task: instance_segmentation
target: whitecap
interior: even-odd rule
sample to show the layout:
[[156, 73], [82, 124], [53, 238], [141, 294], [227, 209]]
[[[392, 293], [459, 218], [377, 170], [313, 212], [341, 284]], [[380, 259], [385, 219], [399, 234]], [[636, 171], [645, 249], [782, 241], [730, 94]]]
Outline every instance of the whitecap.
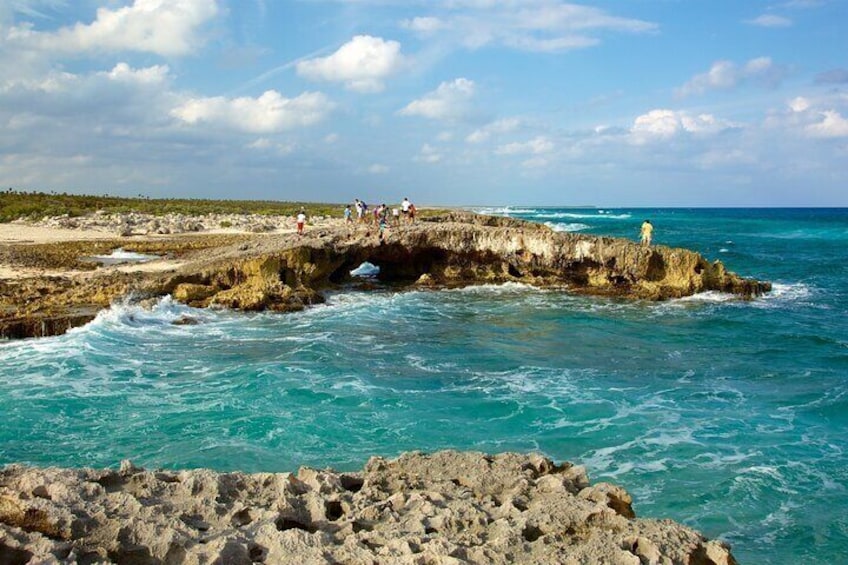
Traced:
[[521, 293], [530, 291], [542, 293], [547, 291], [525, 283], [513, 282], [505, 282], [507, 283], [471, 285], [459, 288], [447, 289], [441, 291], [447, 293], [482, 294]]
[[95, 255], [90, 257], [90, 259], [107, 264], [114, 264], [130, 262], [147, 262], [159, 259], [159, 256], [155, 255], [145, 254], [127, 251], [121, 248], [117, 248], [107, 255]]
[[536, 214], [538, 210], [530, 208], [514, 208], [510, 206], [505, 206], [503, 207], [494, 207], [473, 209], [474, 212], [485, 215], [498, 215], [509, 216], [513, 214], [521, 214], [523, 215]]
[[537, 218], [544, 219], [629, 219], [633, 216], [629, 214], [612, 214], [608, 213], [604, 214], [585, 213], [573, 212], [551, 212], [549, 213], [540, 213], [536, 215]]
[[549, 221], [544, 224], [556, 232], [575, 232], [583, 230], [589, 229], [592, 227], [586, 224], [576, 222], [563, 224], [561, 223], [551, 222]]
[[676, 299], [669, 301], [670, 304], [705, 303], [723, 303], [738, 300], [738, 297], [734, 294], [717, 291], [706, 291], [689, 296]]

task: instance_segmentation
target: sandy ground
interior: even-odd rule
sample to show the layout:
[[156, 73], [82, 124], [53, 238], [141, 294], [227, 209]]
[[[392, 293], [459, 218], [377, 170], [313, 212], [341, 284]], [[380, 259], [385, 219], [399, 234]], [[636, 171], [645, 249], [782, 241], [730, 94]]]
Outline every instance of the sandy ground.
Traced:
[[[0, 246], [6, 244], [21, 245], [55, 243], [67, 241], [83, 241], [120, 239], [114, 232], [92, 229], [64, 229], [18, 224], [0, 223]], [[90, 276], [94, 271], [54, 270], [27, 268], [0, 263], [0, 279], [17, 279], [38, 276], [79, 277]], [[112, 271], [131, 272], [160, 272], [178, 268], [184, 264], [178, 261], [162, 259], [153, 261], [107, 265], [98, 268], [96, 272], [101, 273]], [[134, 240], [142, 239], [171, 238], [179, 236], [249, 233], [229, 228], [181, 234], [132, 236]], [[306, 225], [307, 230], [334, 225], [343, 225], [343, 221], [336, 219], [326, 219]], [[287, 227], [267, 233], [275, 234], [294, 233], [296, 229]]]
[[29, 243], [36, 244], [66, 241], [111, 239], [116, 237], [114, 233], [95, 230], [71, 230], [33, 226], [18, 224], [0, 223], [0, 243]]
[[[1, 223], [0, 228], [0, 245], [7, 244], [37, 244], [54, 243], [66, 241], [83, 241], [117, 239], [116, 233], [98, 230], [64, 229]], [[92, 275], [92, 271], [80, 271], [70, 270], [54, 271], [36, 268], [27, 268], [0, 263], [0, 279], [16, 279], [37, 276], [83, 277]], [[118, 271], [127, 272], [158, 272], [177, 268], [183, 264], [177, 261], [163, 259], [146, 262], [119, 264], [101, 267], [98, 272]]]

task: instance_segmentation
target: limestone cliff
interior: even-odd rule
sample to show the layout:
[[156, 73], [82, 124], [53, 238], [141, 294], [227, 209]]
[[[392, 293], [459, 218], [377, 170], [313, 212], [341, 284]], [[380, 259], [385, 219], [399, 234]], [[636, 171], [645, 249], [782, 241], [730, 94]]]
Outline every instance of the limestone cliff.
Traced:
[[506, 564], [510, 563], [730, 565], [736, 563], [727, 546], [669, 520], [636, 519], [629, 495], [619, 487], [603, 482], [591, 486], [583, 468], [566, 463], [560, 466], [539, 455], [465, 453], [446, 451], [428, 455], [410, 452], [393, 461], [373, 457], [361, 472], [349, 473], [303, 468], [297, 473], [218, 473], [208, 470], [178, 471], [145, 471], [125, 462], [119, 471], [83, 469], [41, 469], [12, 465], [0, 471], [0, 561], [13, 564], [42, 563], [224, 564], [289, 563]]
[[[374, 227], [340, 225], [311, 230], [303, 239], [291, 234], [255, 234], [237, 239], [209, 239], [214, 243], [197, 243], [181, 253], [182, 265], [167, 273], [87, 273], [83, 278], [41, 277], [16, 281], [0, 281], [0, 336], [17, 338], [58, 333], [92, 318], [97, 309], [130, 294], [141, 296], [173, 295], [175, 299], [197, 306], [217, 305], [241, 310], [296, 310], [323, 300], [321, 290], [351, 281], [349, 272], [366, 260], [379, 266], [381, 281], [411, 285], [449, 286], [516, 281], [544, 287], [561, 287], [573, 292], [655, 300], [675, 298], [711, 290], [733, 293], [747, 300], [768, 291], [771, 284], [743, 278], [689, 250], [657, 246], [645, 247], [628, 240], [558, 232], [530, 222], [457, 213], [388, 230], [383, 238]], [[150, 247], [166, 253], [169, 248], [161, 242], [150, 242]]]
[[266, 240], [227, 258], [198, 268], [194, 267], [147, 288], [151, 291], [172, 293], [177, 299], [199, 306], [218, 304], [247, 310], [266, 309], [289, 310], [322, 300], [317, 291], [350, 280], [349, 272], [365, 261], [380, 266], [380, 280], [413, 285], [448, 286], [517, 281], [545, 287], [557, 286], [584, 293], [658, 300], [681, 297], [712, 290], [736, 294], [743, 298], [752, 298], [770, 290], [770, 284], [740, 277], [727, 271], [719, 261], [711, 263], [696, 252], [659, 246], [643, 247], [628, 240], [555, 232], [542, 225], [488, 217], [487, 223], [476, 223], [465, 218], [461, 221], [442, 221], [403, 227], [381, 240], [375, 232], [326, 231], [294, 247], [287, 241]]

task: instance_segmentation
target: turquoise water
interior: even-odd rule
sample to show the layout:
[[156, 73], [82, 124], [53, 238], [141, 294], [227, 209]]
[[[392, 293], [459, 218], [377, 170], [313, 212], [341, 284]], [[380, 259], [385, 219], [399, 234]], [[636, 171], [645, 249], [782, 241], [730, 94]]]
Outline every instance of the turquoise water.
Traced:
[[[487, 211], [549, 223], [553, 229], [636, 238], [643, 218], [653, 220], [656, 242], [695, 249], [744, 275], [774, 281], [774, 293], [748, 303], [715, 293], [662, 303], [582, 297], [518, 285], [486, 286], [459, 290], [398, 292], [389, 288], [366, 293], [342, 291], [331, 294], [327, 303], [297, 314], [254, 314], [192, 309], [165, 299], [151, 311], [124, 304], [108, 310], [90, 324], [59, 337], [0, 343], [0, 461], [73, 466], [115, 466], [123, 457], [147, 467], [212, 467], [220, 470], [289, 471], [303, 464], [346, 470], [360, 468], [370, 455], [393, 456], [410, 449], [538, 450], [555, 459], [585, 464], [591, 479], [616, 482], [631, 492], [638, 516], [669, 517], [729, 542], [742, 563], [835, 563], [848, 556], [848, 323], [845, 318], [848, 288], [848, 210], [622, 210], [504, 209]], [[169, 323], [185, 314], [199, 319], [199, 325], [179, 326]]]

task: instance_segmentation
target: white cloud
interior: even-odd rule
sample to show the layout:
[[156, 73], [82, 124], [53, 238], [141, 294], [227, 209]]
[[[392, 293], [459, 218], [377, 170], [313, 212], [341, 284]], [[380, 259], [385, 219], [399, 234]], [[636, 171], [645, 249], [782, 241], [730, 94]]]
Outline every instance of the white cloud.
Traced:
[[162, 84], [167, 80], [169, 73], [169, 67], [165, 65], [157, 65], [140, 69], [133, 69], [126, 63], [121, 62], [115, 65], [112, 70], [101, 74], [109, 79], [113, 81], [135, 84], [152, 85]]
[[515, 142], [499, 146], [495, 151], [496, 154], [502, 155], [531, 154], [537, 155], [551, 152], [554, 148], [553, 142], [545, 136], [539, 136], [531, 140], [524, 142]]
[[458, 78], [453, 81], [441, 83], [437, 89], [421, 98], [413, 101], [398, 112], [402, 115], [409, 116], [420, 116], [432, 119], [445, 120], [455, 119], [462, 116], [467, 110], [469, 100], [473, 97], [475, 90], [475, 85], [473, 81], [463, 78]]
[[793, 21], [788, 18], [771, 14], [765, 14], [746, 22], [750, 24], [761, 27], [772, 28], [781, 28], [790, 27], [793, 25]]
[[326, 57], [307, 60], [297, 64], [297, 73], [312, 80], [320, 80], [332, 82], [342, 82], [350, 90], [361, 92], [378, 92], [384, 90], [384, 80], [404, 66], [405, 60], [401, 52], [401, 45], [396, 41], [386, 41], [381, 38], [365, 35], [355, 37], [332, 54]]
[[808, 125], [806, 128], [807, 133], [813, 137], [830, 138], [835, 138], [848, 137], [848, 119], [844, 118], [840, 113], [834, 110], [828, 110], [819, 113], [823, 118], [820, 122]]
[[219, 13], [216, 0], [136, 0], [132, 5], [115, 9], [99, 8], [95, 20], [89, 24], [78, 23], [71, 27], [61, 28], [54, 32], [36, 32], [31, 25], [12, 27], [7, 32], [7, 41], [11, 44], [30, 49], [69, 54], [93, 52], [128, 51], [149, 52], [164, 56], [182, 56], [195, 52], [202, 43], [201, 28]]
[[427, 34], [435, 32], [446, 28], [447, 26], [446, 22], [436, 17], [417, 17], [401, 21], [401, 27], [418, 33]]
[[692, 115], [684, 111], [676, 111], [668, 109], [655, 109], [637, 117], [630, 131], [632, 143], [642, 144], [652, 140], [668, 139], [682, 133], [707, 135], [718, 133], [725, 130], [739, 127], [738, 125], [728, 121], [719, 119], [710, 114]]
[[293, 152], [296, 147], [294, 143], [281, 143], [273, 141], [267, 138], [260, 138], [249, 144], [248, 143], [248, 148], [261, 151], [272, 151], [280, 155], [287, 155]]
[[549, 160], [547, 158], [535, 156], [525, 160], [521, 163], [523, 167], [530, 169], [537, 169], [546, 167], [549, 163]]
[[780, 82], [784, 73], [783, 69], [774, 64], [769, 57], [760, 57], [750, 60], [741, 67], [732, 61], [718, 61], [713, 64], [709, 71], [695, 76], [681, 87], [676, 90], [676, 94], [683, 97], [698, 94], [702, 94], [710, 90], [726, 90], [734, 88], [744, 83], [757, 82], [770, 86], [774, 86]]
[[798, 113], [803, 112], [809, 109], [811, 105], [810, 101], [808, 99], [799, 96], [790, 101], [788, 105], [792, 111]]
[[330, 133], [324, 137], [324, 142], [328, 144], [332, 144], [337, 142], [340, 138], [339, 134], [335, 133]]
[[436, 163], [442, 160], [442, 156], [441, 152], [437, 149], [428, 144], [424, 144], [418, 154], [414, 159], [415, 161], [427, 163]]
[[372, 174], [385, 174], [389, 172], [391, 168], [382, 164], [376, 163], [368, 166], [368, 172]]
[[518, 128], [521, 122], [518, 118], [505, 118], [490, 123], [485, 126], [474, 131], [466, 137], [466, 142], [473, 144], [481, 143], [486, 141], [493, 135], [501, 134], [510, 132]]
[[171, 111], [171, 115], [190, 125], [209, 124], [234, 130], [255, 133], [271, 133], [311, 125], [323, 119], [332, 109], [334, 105], [321, 93], [306, 92], [293, 99], [284, 98], [279, 92], [269, 90], [257, 98], [244, 97], [230, 99], [223, 97], [199, 98], [188, 100]]
[[642, 33], [653, 32], [659, 28], [656, 24], [641, 20], [614, 16], [598, 8], [551, 0], [492, 1], [488, 0], [452, 0], [441, 5], [448, 11], [439, 17], [431, 16], [422, 16], [402, 21], [402, 26], [426, 36], [439, 35], [442, 40], [446, 39], [474, 49], [492, 45], [499, 45], [526, 51], [558, 52], [592, 46], [601, 42], [595, 34], [611, 32]]

